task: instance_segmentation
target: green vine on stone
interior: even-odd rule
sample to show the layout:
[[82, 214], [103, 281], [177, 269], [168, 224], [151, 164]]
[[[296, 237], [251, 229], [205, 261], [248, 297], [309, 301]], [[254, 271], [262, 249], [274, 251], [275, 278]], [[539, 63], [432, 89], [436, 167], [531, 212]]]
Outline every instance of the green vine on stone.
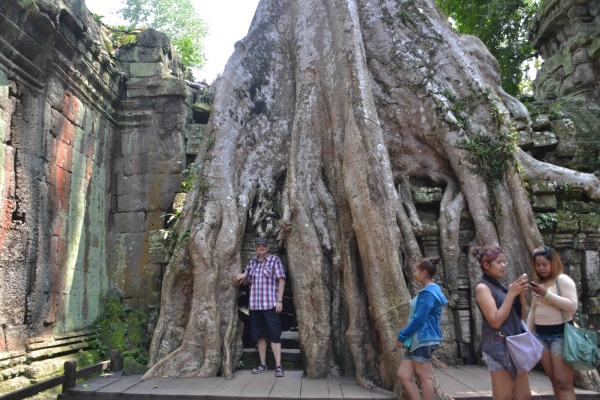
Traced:
[[498, 140], [492, 137], [481, 133], [471, 138], [465, 139], [458, 143], [457, 147], [468, 151], [468, 160], [472, 164], [469, 168], [472, 172], [482, 177], [485, 182], [489, 192], [491, 212], [486, 219], [496, 223], [496, 215], [500, 208], [494, 193], [495, 186], [503, 180], [507, 168], [510, 164], [515, 162], [516, 140], [516, 131], [509, 134], [500, 133]]
[[559, 216], [555, 213], [541, 213], [535, 215], [535, 221], [537, 225], [540, 230], [548, 230], [552, 229], [555, 222], [557, 222], [557, 216]]

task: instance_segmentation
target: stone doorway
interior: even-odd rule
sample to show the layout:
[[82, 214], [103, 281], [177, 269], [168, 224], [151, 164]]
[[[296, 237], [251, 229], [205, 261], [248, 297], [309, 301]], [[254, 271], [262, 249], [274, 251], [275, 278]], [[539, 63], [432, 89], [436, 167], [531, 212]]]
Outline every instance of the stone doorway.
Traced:
[[[302, 369], [300, 352], [298, 328], [291, 284], [289, 276], [287, 256], [284, 249], [279, 248], [274, 238], [269, 238], [269, 252], [279, 257], [284, 265], [286, 276], [286, 282], [283, 300], [283, 310], [281, 314], [282, 326], [282, 362], [284, 369]], [[238, 315], [244, 325], [244, 331], [242, 336], [244, 351], [241, 362], [239, 367], [243, 369], [254, 368], [259, 362], [258, 352], [252, 339], [250, 331], [249, 302], [249, 286], [241, 286], [238, 297]], [[255, 254], [254, 248], [255, 232], [246, 232], [243, 239], [241, 254], [241, 270], [244, 271], [248, 263]], [[274, 369], [274, 362], [269, 343], [267, 357], [267, 364], [270, 369]]]

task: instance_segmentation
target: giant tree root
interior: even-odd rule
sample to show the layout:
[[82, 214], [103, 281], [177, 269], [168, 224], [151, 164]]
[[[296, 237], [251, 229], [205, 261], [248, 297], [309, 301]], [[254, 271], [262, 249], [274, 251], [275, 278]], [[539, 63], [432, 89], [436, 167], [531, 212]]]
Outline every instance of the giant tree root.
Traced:
[[[177, 256], [170, 263], [162, 299], [161, 326], [153, 338], [153, 366], [144, 377], [169, 376], [232, 376], [241, 352], [236, 308], [238, 288], [231, 279], [240, 269], [241, 241], [249, 224], [254, 232], [275, 235], [285, 244], [307, 376], [316, 378], [339, 374], [354, 375], [360, 386], [380, 385], [402, 397], [405, 393], [396, 376], [402, 355], [394, 349], [398, 329], [406, 325], [411, 295], [402, 272], [421, 258], [418, 240], [422, 224], [409, 196], [411, 178], [446, 186], [438, 223], [442, 232], [442, 255], [452, 280], [457, 258], [457, 219], [463, 207], [468, 207], [477, 230], [473, 244], [502, 244], [512, 265], [529, 265], [529, 253], [541, 241], [521, 182], [512, 166], [493, 191], [472, 166], [467, 151], [457, 146], [463, 140], [485, 134], [496, 139], [510, 132], [510, 117], [527, 119], [525, 107], [501, 90], [497, 63], [477, 38], [457, 35], [432, 0], [261, 0], [247, 37], [237, 43], [219, 84], [208, 129], [213, 145], [199, 177], [204, 184], [192, 217], [185, 219], [189, 231], [189, 275], [178, 273]], [[187, 302], [176, 290], [191, 278], [193, 289], [184, 336], [165, 344], [165, 330], [173, 316], [163, 315]], [[576, 181], [591, 198], [598, 198], [597, 180], [550, 168], [547, 176]], [[276, 183], [285, 180], [278, 218], [272, 204]], [[540, 176], [540, 166], [518, 153], [525, 170]], [[506, 205], [490, 220], [492, 194]], [[472, 288], [478, 277], [478, 269], [471, 259], [469, 275]], [[448, 398], [436, 382], [436, 398]], [[510, 274], [523, 272], [514, 267]]]

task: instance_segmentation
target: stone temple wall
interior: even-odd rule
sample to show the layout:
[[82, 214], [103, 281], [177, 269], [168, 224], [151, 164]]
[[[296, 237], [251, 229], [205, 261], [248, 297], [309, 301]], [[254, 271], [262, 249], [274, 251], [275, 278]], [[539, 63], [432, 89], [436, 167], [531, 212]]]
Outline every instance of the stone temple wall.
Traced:
[[164, 228], [164, 216], [170, 211], [176, 193], [181, 187], [182, 173], [186, 166], [186, 149], [184, 132], [192, 118], [191, 108], [185, 104], [193, 104], [194, 91], [183, 80], [181, 64], [171, 57], [170, 44], [166, 36], [151, 30], [147, 30], [138, 35], [136, 45], [120, 50], [117, 56], [117, 63], [120, 70], [127, 74], [126, 93], [116, 117], [121, 128], [115, 146], [113, 165], [113, 188], [116, 199], [112, 207], [114, 222], [112, 227], [109, 275], [112, 289], [131, 306], [150, 305], [158, 307], [160, 303], [161, 265], [152, 263], [149, 257], [149, 232]]
[[0, 125], [2, 129], [0, 152], [4, 167], [1, 172], [2, 204], [0, 231], [0, 365], [2, 378], [17, 376], [14, 380], [0, 383], [0, 391], [44, 378], [46, 370], [37, 363], [50, 354], [59, 355], [88, 348], [89, 331], [84, 331], [104, 316], [104, 302], [108, 291], [107, 254], [112, 150], [118, 127], [113, 108], [118, 104], [121, 76], [110, 58], [102, 56], [93, 38], [101, 36], [81, 3], [7, 1], [0, 3]]
[[600, 77], [600, 0], [544, 0], [538, 13], [529, 27], [529, 38], [544, 61], [536, 79], [535, 88], [535, 97], [539, 100], [554, 99], [565, 96], [573, 96], [597, 99], [600, 94], [598, 85]]
[[59, 372], [65, 359], [77, 359], [81, 366], [99, 361], [94, 326], [105, 317], [107, 296], [118, 296], [127, 307], [159, 306], [163, 264], [149, 258], [149, 233], [164, 226], [164, 216], [171, 211], [176, 193], [180, 191], [183, 171], [198, 149], [200, 127], [195, 122], [192, 107], [202, 86], [186, 81], [181, 63], [164, 34], [151, 30], [129, 32], [129, 44], [114, 49], [108, 30], [95, 20], [82, 0], [0, 1], [0, 193], [0, 387], [0, 393], [16, 389]]
[[[181, 209], [186, 169], [195, 158], [202, 161], [209, 142], [204, 127], [211, 107], [199, 101], [204, 87], [187, 81], [179, 60], [165, 35], [152, 30], [128, 32], [128, 44], [115, 49], [110, 34], [87, 10], [83, 0], [0, 0], [0, 300], [0, 394], [59, 373], [65, 359], [75, 359], [83, 366], [97, 361], [101, 356], [95, 343], [97, 333], [94, 326], [104, 317], [107, 297], [113, 294], [129, 307], [159, 307], [161, 279], [173, 245], [164, 240], [165, 216]], [[545, 61], [535, 86], [539, 102], [530, 105], [534, 125], [517, 127], [521, 147], [539, 159], [587, 172], [600, 171], [600, 112], [597, 102], [599, 0], [548, 0], [532, 26], [532, 40]], [[578, 191], [543, 180], [529, 182], [530, 199], [548, 244], [558, 248], [568, 272], [577, 282], [589, 327], [600, 331], [600, 204], [589, 201]], [[475, 278], [466, 253], [475, 233], [468, 210], [464, 210], [460, 220], [460, 257], [457, 277], [442, 268], [438, 279], [453, 301], [441, 319], [445, 339], [437, 355], [449, 364], [475, 362], [474, 347], [479, 314], [470, 300]], [[413, 198], [424, 227], [419, 242], [424, 256], [439, 256], [438, 211], [443, 189], [414, 181]], [[243, 249], [244, 264], [252, 253], [252, 232], [248, 232]], [[291, 290], [287, 289], [285, 300], [293, 307]], [[290, 313], [290, 328], [296, 323]]]

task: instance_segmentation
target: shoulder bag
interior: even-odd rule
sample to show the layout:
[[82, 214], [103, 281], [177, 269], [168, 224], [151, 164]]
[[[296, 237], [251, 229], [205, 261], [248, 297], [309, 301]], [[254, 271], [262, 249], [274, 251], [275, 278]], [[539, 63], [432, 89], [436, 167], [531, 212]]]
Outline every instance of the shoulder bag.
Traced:
[[[598, 364], [600, 359], [600, 353], [598, 349], [596, 332], [590, 331], [583, 328], [583, 322], [580, 302], [578, 302], [579, 327], [567, 323], [565, 312], [561, 309], [562, 316], [565, 323], [564, 328], [563, 359], [565, 363], [575, 370], [594, 370]], [[558, 277], [555, 283], [558, 295], [561, 295], [560, 289], [558, 285]]]
[[531, 332], [527, 328], [527, 327], [523, 321], [519, 317], [523, 333], [516, 335], [505, 337], [508, 349], [510, 353], [513, 362], [518, 372], [530, 372], [540, 360], [542, 356], [543, 346]]

